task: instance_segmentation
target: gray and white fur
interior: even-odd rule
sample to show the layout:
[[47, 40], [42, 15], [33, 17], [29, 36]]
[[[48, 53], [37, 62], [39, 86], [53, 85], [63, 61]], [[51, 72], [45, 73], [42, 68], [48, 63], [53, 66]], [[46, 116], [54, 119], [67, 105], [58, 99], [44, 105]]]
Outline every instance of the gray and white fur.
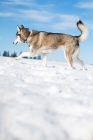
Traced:
[[21, 27], [17, 26], [17, 30], [16, 37], [15, 41], [13, 42], [15, 45], [19, 43], [25, 43], [25, 42], [29, 45], [30, 49], [30, 52], [25, 52], [15, 58], [18, 59], [19, 59], [26, 56], [33, 57], [37, 55], [38, 53], [42, 53], [43, 59], [43, 66], [47, 66], [47, 55], [52, 52], [57, 50], [62, 49], [64, 51], [64, 55], [70, 67], [70, 68], [74, 69], [73, 62], [76, 61], [81, 65], [84, 70], [85, 68], [83, 61], [79, 59], [78, 55], [79, 55], [80, 48], [79, 46], [79, 42], [83, 41], [87, 38], [88, 34], [88, 31], [86, 27], [80, 19], [77, 23], [77, 26], [81, 33], [79, 36], [74, 36], [66, 34], [58, 33], [54, 33], [42, 31], [39, 31], [33, 30], [30, 32], [28, 28], [25, 28], [22, 24]]

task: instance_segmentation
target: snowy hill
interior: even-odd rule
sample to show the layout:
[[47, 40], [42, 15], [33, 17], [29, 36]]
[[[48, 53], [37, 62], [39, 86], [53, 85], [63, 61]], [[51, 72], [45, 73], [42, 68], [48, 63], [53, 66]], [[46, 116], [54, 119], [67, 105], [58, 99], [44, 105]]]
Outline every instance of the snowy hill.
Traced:
[[82, 71], [80, 65], [76, 64], [76, 70], [70, 70], [67, 63], [57, 62], [51, 62], [53, 61], [48, 62], [48, 67], [42, 67], [42, 60], [29, 60], [27, 59], [15, 60], [12, 58], [6, 58], [0, 57], [0, 140], [93, 140], [93, 65], [86, 65], [87, 71]]

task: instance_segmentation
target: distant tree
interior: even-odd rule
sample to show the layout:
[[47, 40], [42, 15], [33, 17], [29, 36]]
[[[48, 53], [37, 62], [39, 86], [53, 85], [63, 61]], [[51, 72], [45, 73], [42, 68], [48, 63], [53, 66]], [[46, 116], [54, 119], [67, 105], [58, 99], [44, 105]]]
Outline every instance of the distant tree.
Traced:
[[4, 51], [2, 55], [2, 56], [6, 57], [7, 55], [7, 51]]
[[41, 60], [41, 55], [38, 55], [37, 59], [40, 60]]
[[9, 50], [7, 53], [7, 57], [11, 56], [9, 54]]
[[2, 56], [7, 57], [11, 56], [9, 55], [9, 51], [4, 51], [2, 55]]
[[36, 59], [36, 57], [33, 57], [33, 59]]
[[25, 56], [25, 57], [22, 58], [28, 59], [29, 58]]
[[11, 54], [11, 57], [17, 57], [17, 53], [15, 52]]
[[19, 55], [22, 54], [22, 50], [19, 54]]

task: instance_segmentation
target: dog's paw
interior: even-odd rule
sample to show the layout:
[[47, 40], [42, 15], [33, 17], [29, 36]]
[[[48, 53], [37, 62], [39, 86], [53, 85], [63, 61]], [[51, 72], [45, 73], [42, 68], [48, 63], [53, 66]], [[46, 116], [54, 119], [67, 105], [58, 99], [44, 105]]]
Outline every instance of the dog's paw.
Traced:
[[19, 58], [17, 57], [13, 58], [16, 60], [19, 60]]

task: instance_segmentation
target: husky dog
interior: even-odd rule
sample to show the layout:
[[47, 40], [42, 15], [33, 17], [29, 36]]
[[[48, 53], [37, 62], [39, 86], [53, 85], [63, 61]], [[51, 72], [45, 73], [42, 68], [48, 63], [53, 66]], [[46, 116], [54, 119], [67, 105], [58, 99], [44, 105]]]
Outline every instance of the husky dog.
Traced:
[[88, 31], [86, 27], [80, 19], [77, 23], [77, 26], [80, 31], [81, 31], [81, 35], [77, 36], [67, 35], [69, 34], [55, 33], [47, 32], [43, 31], [39, 31], [33, 30], [30, 32], [28, 28], [25, 28], [22, 24], [21, 27], [17, 26], [17, 30], [15, 42], [14, 40], [13, 44], [24, 43], [26, 42], [29, 46], [30, 48], [30, 52], [25, 52], [15, 58], [18, 59], [19, 59], [26, 56], [33, 57], [37, 55], [38, 53], [42, 53], [43, 57], [43, 66], [47, 66], [47, 57], [48, 53], [50, 53], [57, 50], [62, 49], [64, 52], [65, 57], [70, 67], [71, 68], [73, 69], [74, 68], [73, 63], [73, 61], [77, 61], [82, 67], [84, 70], [85, 68], [83, 61], [78, 58], [79, 50], [80, 50], [79, 46], [79, 42], [83, 41], [87, 38], [88, 34]]

